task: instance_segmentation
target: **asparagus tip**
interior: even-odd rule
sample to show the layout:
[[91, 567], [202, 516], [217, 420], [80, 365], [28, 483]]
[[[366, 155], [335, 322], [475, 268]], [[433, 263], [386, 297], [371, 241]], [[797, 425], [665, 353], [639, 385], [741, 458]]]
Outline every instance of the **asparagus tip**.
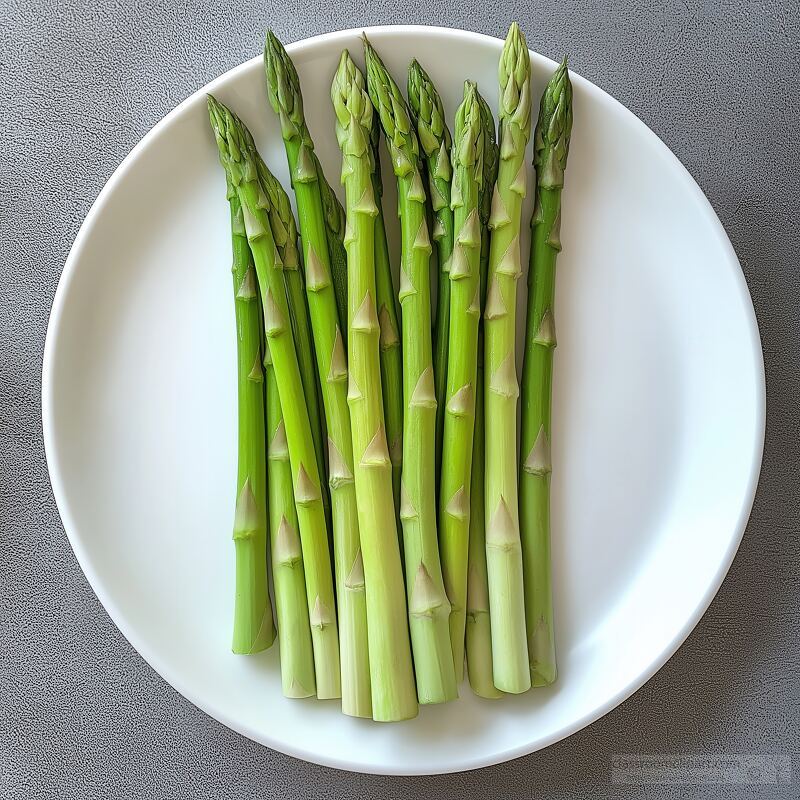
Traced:
[[525, 37], [515, 21], [510, 28], [503, 47], [499, 67], [499, 76], [501, 93], [500, 102], [500, 117], [510, 117], [516, 113], [520, 123], [524, 126], [530, 109], [529, 82], [531, 68], [530, 57]]
[[282, 48], [280, 41], [275, 34], [272, 28], [268, 28], [265, 37], [265, 52], [275, 53], [279, 48]]
[[550, 188], [563, 186], [564, 174], [569, 147], [573, 120], [572, 101], [572, 86], [565, 57], [551, 77], [542, 96], [534, 139], [535, 149], [535, 162], [537, 169], [537, 180], [541, 186]]

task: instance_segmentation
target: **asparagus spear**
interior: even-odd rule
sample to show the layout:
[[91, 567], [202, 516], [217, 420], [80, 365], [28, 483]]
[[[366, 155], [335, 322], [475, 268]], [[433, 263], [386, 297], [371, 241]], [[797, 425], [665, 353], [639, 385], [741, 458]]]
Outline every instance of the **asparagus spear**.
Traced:
[[[305, 594], [305, 581], [291, 473], [282, 414], [269, 348], [263, 336], [263, 323], [259, 318], [264, 356], [266, 394], [268, 504], [273, 583], [279, 631], [282, 689], [286, 697], [301, 698], [316, 695], [316, 686], [308, 606]], [[287, 276], [299, 273], [296, 224], [286, 194], [258, 154], [248, 128], [241, 127], [248, 148], [254, 153], [257, 172], [267, 200], [266, 207], [279, 256], [284, 266], [284, 282], [289, 292]], [[303, 318], [307, 331], [307, 310], [301, 293], [299, 305], [303, 307]], [[293, 330], [298, 325], [293, 314]]]
[[261, 365], [261, 312], [252, 259], [245, 232], [241, 206], [225, 161], [227, 196], [230, 208], [233, 261], [233, 281], [237, 335], [238, 443], [237, 497], [233, 533], [236, 554], [234, 619], [232, 649], [234, 653], [247, 654], [263, 650], [273, 644], [275, 633], [267, 582], [266, 559], [267, 492], [264, 450], [264, 389]]
[[333, 288], [338, 312], [340, 329], [344, 329], [347, 324], [347, 273], [346, 252], [343, 241], [346, 221], [344, 209], [324, 175], [321, 165], [315, 155], [320, 191], [323, 205], [329, 256], [331, 267]]
[[373, 109], [365, 90], [363, 76], [344, 50], [332, 84], [331, 96], [336, 115], [336, 134], [342, 153], [342, 180], [345, 185], [348, 233], [345, 238], [348, 255], [348, 328], [350, 363], [348, 398], [351, 412], [355, 479], [363, 561], [363, 579], [366, 585], [369, 654], [373, 718], [380, 721], [402, 720], [416, 716], [417, 710], [403, 590], [403, 580], [392, 496], [391, 466], [384, 422], [379, 361], [379, 323], [375, 305], [376, 287], [374, 231], [377, 212], [372, 179], [374, 164], [369, 140]]
[[408, 84], [408, 96], [415, 123], [420, 145], [425, 155], [431, 204], [437, 220], [431, 237], [437, 242], [438, 260], [438, 285], [437, 308], [434, 330], [434, 380], [437, 400], [435, 472], [437, 487], [440, 479], [447, 379], [450, 317], [450, 281], [449, 276], [450, 260], [454, 245], [454, 216], [450, 201], [451, 163], [451, 137], [441, 99], [431, 79], [415, 58], [409, 67]]
[[470, 497], [476, 384], [478, 329], [480, 310], [480, 259], [482, 232], [479, 216], [479, 198], [483, 175], [484, 134], [475, 83], [467, 81], [464, 87], [464, 99], [456, 112], [451, 203], [454, 211], [455, 242], [449, 273], [451, 283], [450, 300], [449, 357], [446, 392], [446, 409], [442, 450], [442, 466], [439, 497], [439, 537], [444, 581], [451, 608], [449, 626], [456, 678], [459, 683], [463, 676], [470, 514]]
[[[483, 377], [483, 323], [478, 330], [478, 351], [476, 379], [475, 418], [472, 458], [471, 493], [467, 590], [466, 650], [468, 675], [471, 687], [477, 696], [492, 699], [503, 695], [493, 684], [491, 635], [485, 541], [484, 496], [484, 481], [485, 431]], [[492, 194], [497, 175], [499, 153], [496, 138], [495, 124], [491, 110], [482, 96], [478, 94], [484, 138], [483, 177], [480, 189], [479, 210], [481, 225], [480, 286], [482, 315], [484, 310], [489, 254], [489, 239], [488, 224]]]
[[[347, 315], [347, 289], [346, 256], [343, 241], [345, 222], [344, 210], [325, 176], [324, 171], [313, 148], [313, 142], [305, 122], [298, 77], [293, 63], [281, 43], [272, 31], [268, 31], [265, 45], [264, 58], [270, 103], [281, 118], [283, 138], [289, 151], [288, 139], [300, 138], [296, 145], [298, 152], [298, 168], [291, 176], [293, 187], [299, 182], [317, 183], [322, 200], [328, 255], [340, 326], [345, 326]], [[291, 94], [284, 99], [281, 93], [287, 89]], [[316, 171], [316, 176], [311, 169], [311, 161]], [[296, 108], [289, 104], [299, 102]], [[306, 145], [305, 151], [301, 147], [302, 143]]]
[[380, 360], [385, 424], [392, 467], [393, 492], [399, 531], [401, 523], [399, 515], [402, 465], [403, 392], [402, 375], [402, 356], [400, 336], [400, 328], [382, 205], [383, 188], [379, 156], [380, 120], [374, 112], [371, 133], [371, 143], [372, 155], [375, 166], [373, 173], [373, 188], [378, 211], [375, 221], [375, 261], [377, 302], [380, 327]]
[[[306, 267], [306, 290], [314, 337], [328, 436], [329, 481], [332, 502], [335, 572], [338, 599], [343, 712], [353, 716], [371, 716], [366, 606], [363, 582], [349, 580], [361, 571], [361, 559], [358, 518], [353, 470], [353, 451], [349, 409], [347, 403], [347, 364], [332, 280], [325, 220], [325, 208], [320, 187], [318, 163], [313, 153], [313, 144], [304, 119], [302, 96], [298, 77], [290, 58], [273, 33], [269, 31], [265, 48], [270, 102], [280, 117], [287, 158], [295, 192]], [[311, 164], [306, 175], [304, 161]]]
[[[256, 151], [253, 143], [259, 177], [270, 202], [268, 212], [273, 233], [283, 265], [283, 272], [289, 306], [291, 322], [303, 387], [307, 400], [317, 463], [321, 474], [325, 474], [326, 465], [323, 441], [324, 429], [320, 419], [319, 403], [320, 385], [317, 374], [315, 348], [304, 289], [305, 283], [297, 248], [297, 229], [288, 197], [280, 183], [272, 174]], [[324, 495], [323, 500], [328, 518], [328, 496]]]
[[285, 430], [273, 365], [267, 348], [265, 363], [267, 410], [269, 517], [273, 584], [277, 618], [283, 694], [288, 697], [299, 698], [313, 696], [316, 692], [313, 653], [300, 540], [298, 536], [298, 525]]
[[[290, 267], [285, 277], [291, 318], [291, 324], [296, 343], [297, 355], [307, 403], [319, 474], [327, 474], [325, 434], [320, 407], [319, 396], [321, 392], [315, 366], [316, 358], [307, 307], [303, 297], [303, 273]], [[311, 155], [307, 159], [306, 169], [300, 177], [289, 170], [293, 188], [301, 180], [314, 180], [316, 171], [312, 145]], [[332, 519], [328, 487], [324, 483], [321, 487], [322, 501], [328, 526], [331, 526]], [[278, 230], [276, 234], [279, 242], [283, 236]], [[265, 50], [265, 63], [267, 58]]]
[[485, 496], [486, 540], [494, 683], [502, 691], [520, 693], [531, 687], [526, 636], [522, 560], [518, 513], [516, 410], [519, 393], [515, 362], [516, 312], [516, 283], [521, 274], [519, 234], [522, 202], [526, 191], [525, 151], [530, 132], [530, 60], [525, 39], [517, 24], [512, 23], [500, 58], [500, 160], [489, 222], [492, 230], [485, 320], [486, 418], [491, 421], [492, 431], [486, 438], [486, 477]]
[[267, 211], [268, 201], [259, 178], [254, 152], [249, 147], [241, 124], [225, 106], [209, 96], [208, 101], [210, 116], [223, 163], [227, 165], [241, 203], [247, 236], [254, 259], [264, 314], [264, 324], [277, 379], [292, 473], [306, 583], [306, 595], [309, 608], [318, 698], [340, 697], [339, 649], [332, 574], [319, 475], [295, 345], [289, 322], [289, 311], [282, 271], [283, 266], [273, 236]]
[[550, 522], [549, 491], [551, 468], [550, 453], [553, 352], [556, 345], [553, 311], [554, 305], [556, 257], [560, 249], [561, 196], [572, 126], [572, 90], [565, 58], [550, 80], [542, 97], [534, 138], [536, 178], [536, 201], [532, 224], [525, 358], [523, 368], [521, 461], [520, 479], [521, 499], [521, 529], [525, 576], [525, 596], [528, 644], [532, 685], [539, 686], [553, 683], [557, 674], [554, 642], [550, 560]]
[[401, 275], [399, 295], [402, 313], [404, 403], [403, 462], [400, 515], [402, 519], [410, 626], [419, 701], [423, 703], [445, 702], [457, 696], [448, 622], [450, 607], [444, 588], [437, 540], [434, 473], [436, 400], [433, 379], [431, 336], [429, 270], [431, 247], [425, 215], [425, 188], [420, 174], [419, 147], [405, 100], [376, 52], [365, 38], [364, 43], [370, 96], [381, 121], [397, 181], [402, 243]]

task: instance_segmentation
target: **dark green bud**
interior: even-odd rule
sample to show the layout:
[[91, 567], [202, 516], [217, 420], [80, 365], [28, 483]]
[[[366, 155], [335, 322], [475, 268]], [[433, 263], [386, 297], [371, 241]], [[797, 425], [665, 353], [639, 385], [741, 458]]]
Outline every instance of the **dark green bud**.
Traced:
[[538, 184], [544, 188], [558, 188], [563, 186], [573, 120], [572, 99], [572, 87], [565, 58], [550, 79], [541, 100], [538, 120], [534, 138], [534, 164], [536, 168]]

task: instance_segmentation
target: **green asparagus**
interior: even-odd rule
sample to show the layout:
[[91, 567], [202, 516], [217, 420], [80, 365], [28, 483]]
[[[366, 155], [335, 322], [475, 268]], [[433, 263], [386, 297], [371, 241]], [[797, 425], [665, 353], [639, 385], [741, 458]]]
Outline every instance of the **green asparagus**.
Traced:
[[314, 652], [315, 670], [318, 698], [340, 697], [339, 649], [332, 573], [319, 475], [295, 345], [289, 321], [289, 311], [282, 271], [283, 267], [272, 232], [267, 208], [269, 203], [259, 177], [254, 153], [242, 132], [243, 126], [224, 105], [209, 96], [209, 111], [223, 163], [227, 166], [241, 203], [247, 236], [254, 259], [264, 314], [264, 326], [277, 379], [292, 473], [306, 583], [306, 591]]
[[[266, 385], [267, 459], [270, 539], [273, 585], [278, 620], [282, 685], [284, 696], [298, 698], [310, 697], [316, 693], [313, 652], [300, 544], [297, 533], [298, 527], [283, 419], [269, 346], [263, 341]], [[241, 131], [250, 149], [254, 152], [257, 171], [268, 202], [266, 209], [280, 258], [284, 266], [284, 281], [289, 293], [289, 275], [299, 276], [299, 260], [296, 225], [286, 194], [258, 154], [248, 129], [242, 126]], [[308, 335], [308, 317], [303, 296], [300, 292], [297, 305], [302, 307], [301, 317], [292, 316], [294, 331], [300, 322]]]
[[525, 622], [523, 571], [519, 526], [517, 472], [517, 399], [519, 395], [515, 356], [516, 316], [516, 283], [521, 274], [520, 245], [520, 223], [522, 202], [526, 192], [525, 150], [530, 134], [530, 57], [524, 37], [517, 24], [512, 23], [500, 59], [500, 160], [489, 222], [492, 229], [485, 320], [485, 414], [492, 422], [493, 434], [486, 437], [485, 496], [486, 540], [494, 683], [502, 691], [519, 693], [531, 688]]
[[409, 68], [408, 83], [408, 96], [420, 144], [425, 156], [431, 204], [436, 220], [432, 235], [437, 244], [438, 262], [438, 285], [437, 308], [434, 329], [434, 380], [437, 398], [435, 475], [437, 488], [441, 477], [442, 441], [445, 422], [445, 399], [447, 382], [450, 315], [450, 281], [449, 272], [454, 243], [454, 213], [451, 207], [451, 139], [441, 98], [427, 73], [414, 58]]
[[375, 167], [370, 142], [373, 109], [365, 89], [363, 76], [345, 50], [331, 86], [331, 96], [336, 115], [336, 135], [342, 154], [342, 179], [346, 193], [348, 274], [348, 328], [350, 363], [348, 397], [351, 411], [355, 482], [358, 505], [363, 567], [359, 577], [366, 586], [369, 656], [373, 718], [380, 721], [402, 720], [416, 716], [417, 706], [403, 592], [403, 578], [392, 497], [391, 466], [384, 420], [379, 360], [379, 321], [375, 305], [376, 289], [375, 262], [375, 219], [377, 214], [372, 175]]
[[[483, 369], [483, 322], [478, 330], [478, 349], [476, 386], [480, 388], [476, 393], [471, 482], [471, 503], [467, 590], [466, 655], [469, 681], [474, 693], [482, 697], [492, 699], [503, 695], [493, 684], [491, 635], [485, 541], [484, 494], [485, 419], [484, 414]], [[480, 285], [482, 314], [484, 309], [489, 255], [489, 237], [488, 224], [493, 190], [497, 175], [499, 154], [494, 119], [486, 101], [478, 94], [484, 135], [483, 174], [479, 202], [479, 213], [481, 225]]]
[[288, 697], [301, 698], [315, 695], [316, 691], [312, 642], [301, 550], [286, 436], [274, 368], [267, 348], [265, 363], [267, 409], [269, 516], [273, 583], [277, 618], [283, 694]]
[[409, 619], [419, 702], [424, 703], [447, 702], [458, 695], [448, 625], [450, 605], [444, 590], [437, 538], [435, 492], [435, 417], [436, 401], [433, 377], [429, 269], [431, 246], [425, 214], [426, 193], [420, 172], [419, 145], [405, 100], [376, 52], [365, 38], [364, 42], [370, 98], [380, 118], [397, 180], [402, 243], [400, 288], [399, 295], [402, 313], [404, 403], [403, 460], [400, 515], [402, 519]]
[[264, 448], [264, 391], [261, 348], [261, 313], [252, 258], [246, 236], [240, 202], [224, 161], [226, 173], [227, 194], [230, 210], [233, 263], [233, 281], [237, 335], [238, 443], [237, 497], [233, 533], [236, 554], [234, 619], [232, 649], [234, 653], [247, 654], [263, 650], [273, 644], [275, 633], [266, 571], [267, 506], [266, 466]]
[[572, 89], [565, 58], [550, 80], [542, 98], [534, 138], [536, 178], [536, 200], [532, 223], [525, 357], [523, 366], [521, 460], [520, 480], [521, 500], [521, 533], [526, 583], [525, 588], [526, 617], [531, 680], [535, 687], [554, 682], [557, 673], [554, 641], [550, 557], [550, 513], [549, 490], [551, 470], [550, 448], [553, 353], [556, 343], [554, 318], [555, 274], [557, 256], [560, 250], [561, 197], [572, 126]]
[[[325, 219], [325, 207], [318, 177], [320, 170], [313, 152], [313, 144], [304, 119], [302, 96], [298, 77], [290, 58], [273, 33], [269, 31], [265, 48], [270, 101], [280, 119], [290, 173], [293, 180], [306, 268], [305, 285], [313, 332], [328, 435], [328, 473], [332, 504], [335, 571], [338, 602], [343, 712], [353, 716], [372, 716], [367, 639], [366, 599], [363, 584], [352, 585], [348, 578], [360, 570], [361, 556], [357, 507], [353, 470], [353, 451], [349, 409], [347, 403], [347, 364], [332, 279]], [[305, 173], [304, 160], [310, 161], [312, 167]]]
[[[269, 216], [274, 239], [283, 264], [283, 272], [289, 306], [291, 322], [304, 391], [307, 401], [319, 473], [325, 474], [326, 465], [323, 441], [324, 429], [319, 414], [320, 381], [317, 376], [315, 347], [304, 289], [305, 283], [297, 248], [297, 229], [288, 197], [280, 183], [270, 172], [252, 144], [260, 180], [269, 200]], [[323, 495], [323, 503], [328, 504], [328, 497]]]
[[373, 122], [371, 130], [371, 146], [374, 163], [373, 183], [376, 206], [378, 210], [375, 222], [375, 261], [377, 302], [380, 327], [380, 359], [385, 423], [392, 467], [393, 492], [399, 531], [401, 526], [399, 514], [402, 463], [403, 397], [401, 340], [396, 298], [391, 269], [391, 264], [382, 205], [383, 186], [381, 173], [379, 147], [380, 135], [380, 121], [377, 114], [373, 114]]
[[476, 385], [478, 329], [480, 310], [480, 258], [482, 234], [479, 213], [479, 199], [483, 175], [484, 133], [475, 83], [467, 81], [464, 88], [464, 98], [456, 113], [454, 142], [452, 151], [453, 175], [451, 202], [454, 213], [455, 242], [449, 273], [451, 283], [450, 302], [449, 356], [439, 501], [439, 537], [444, 581], [451, 608], [449, 624], [456, 679], [459, 683], [463, 675], [470, 517], [470, 497]]
[[339, 319], [340, 328], [345, 329], [347, 325], [347, 262], [346, 251], [343, 240], [345, 231], [346, 219], [344, 209], [324, 175], [321, 165], [315, 155], [315, 161], [317, 165], [317, 173], [323, 206], [333, 287]]

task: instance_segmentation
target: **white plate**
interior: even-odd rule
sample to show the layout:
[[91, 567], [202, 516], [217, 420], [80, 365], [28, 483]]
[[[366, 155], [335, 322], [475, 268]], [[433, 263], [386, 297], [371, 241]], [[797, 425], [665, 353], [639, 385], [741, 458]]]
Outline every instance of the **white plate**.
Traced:
[[[654, 134], [616, 101], [575, 75], [575, 125], [567, 173], [557, 295], [558, 338], [554, 398], [553, 551], [560, 678], [556, 686], [497, 702], [479, 701], [464, 684], [459, 702], [423, 709], [416, 721], [390, 726], [346, 718], [334, 702], [285, 700], [281, 695], [276, 647], [256, 658], [230, 654], [233, 548], [230, 538], [235, 476], [235, 343], [224, 179], [207, 121], [204, 89], [186, 101], [148, 134], [110, 179], [85, 221], [61, 277], [48, 330], [43, 379], [44, 434], [53, 488], [69, 539], [92, 586], [118, 627], [149, 663], [188, 699], [231, 728], [290, 755], [346, 769], [384, 773], [435, 773], [475, 768], [526, 754], [569, 735], [615, 707], [656, 672], [689, 634], [715, 594], [737, 549], [751, 506], [762, 454], [765, 388], [760, 343], [749, 294], [733, 250], [706, 199], [683, 167]], [[403, 80], [412, 55], [430, 71], [452, 116], [465, 78], [472, 76], [495, 108], [499, 41], [485, 36], [436, 28], [388, 27], [367, 30], [392, 72]], [[361, 60], [358, 31], [320, 36], [289, 47], [303, 82], [306, 110], [321, 159], [331, 177], [338, 176], [339, 162], [328, 90], [339, 53], [346, 46]], [[261, 59], [253, 59], [207, 86], [250, 124], [268, 164], [288, 186], [277, 121], [266, 101]], [[555, 64], [533, 55], [533, 87], [536, 100]]]

